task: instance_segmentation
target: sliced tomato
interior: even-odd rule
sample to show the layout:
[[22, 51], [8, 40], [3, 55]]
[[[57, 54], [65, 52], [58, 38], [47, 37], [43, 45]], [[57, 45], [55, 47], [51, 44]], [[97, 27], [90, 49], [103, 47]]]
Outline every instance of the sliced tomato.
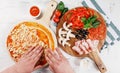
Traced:
[[72, 25], [73, 23], [72, 27], [75, 28], [79, 29], [83, 28], [84, 24], [78, 19], [78, 17], [71, 19]]
[[106, 28], [105, 25], [103, 23], [101, 24], [100, 25], [98, 28], [93, 28], [89, 29], [89, 33], [88, 37], [91, 39], [96, 40], [103, 40], [105, 38], [106, 30], [105, 32]]

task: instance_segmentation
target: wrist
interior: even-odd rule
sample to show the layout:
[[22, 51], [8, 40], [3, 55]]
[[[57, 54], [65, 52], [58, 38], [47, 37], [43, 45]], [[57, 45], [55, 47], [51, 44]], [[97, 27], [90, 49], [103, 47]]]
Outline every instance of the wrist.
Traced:
[[15, 68], [13, 68], [16, 73], [30, 73], [32, 72], [28, 72], [21, 67], [21, 66], [16, 63], [13, 67]]
[[18, 69], [17, 68], [16, 64], [12, 66], [12, 68], [15, 73], [19, 73]]
[[1, 72], [0, 73], [18, 73], [16, 70], [15, 66], [14, 65], [6, 69]]

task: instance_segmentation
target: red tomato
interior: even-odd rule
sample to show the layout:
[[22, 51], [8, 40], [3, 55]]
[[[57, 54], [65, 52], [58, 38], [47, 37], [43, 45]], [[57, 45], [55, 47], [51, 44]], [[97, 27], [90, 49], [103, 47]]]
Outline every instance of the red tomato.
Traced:
[[58, 17], [62, 16], [61, 15], [61, 11], [57, 10], [55, 12], [55, 16]]
[[58, 23], [59, 22], [59, 18], [57, 17], [55, 17], [53, 18], [54, 22]]
[[40, 12], [39, 8], [36, 6], [32, 6], [30, 9], [30, 14], [33, 16], [37, 16]]

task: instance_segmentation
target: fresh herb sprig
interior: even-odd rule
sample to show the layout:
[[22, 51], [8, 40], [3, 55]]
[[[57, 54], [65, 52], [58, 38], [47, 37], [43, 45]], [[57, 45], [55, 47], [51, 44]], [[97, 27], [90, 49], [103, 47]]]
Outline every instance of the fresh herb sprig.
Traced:
[[100, 25], [100, 21], [98, 19], [97, 21], [97, 16], [93, 15], [95, 16], [91, 16], [87, 19], [84, 17], [81, 19], [84, 24], [84, 27], [85, 29], [96, 28]]
[[65, 4], [61, 1], [60, 0], [59, 4], [58, 4], [56, 9], [60, 11], [61, 11], [62, 15], [63, 15], [68, 11], [68, 7], [65, 7]]

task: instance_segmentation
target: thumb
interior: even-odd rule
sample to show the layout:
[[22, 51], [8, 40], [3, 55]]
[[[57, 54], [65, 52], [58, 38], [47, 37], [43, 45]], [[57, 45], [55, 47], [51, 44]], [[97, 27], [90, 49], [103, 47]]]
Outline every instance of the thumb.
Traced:
[[38, 65], [40, 66], [37, 66], [33, 69], [36, 70], [42, 68], [44, 66]]

